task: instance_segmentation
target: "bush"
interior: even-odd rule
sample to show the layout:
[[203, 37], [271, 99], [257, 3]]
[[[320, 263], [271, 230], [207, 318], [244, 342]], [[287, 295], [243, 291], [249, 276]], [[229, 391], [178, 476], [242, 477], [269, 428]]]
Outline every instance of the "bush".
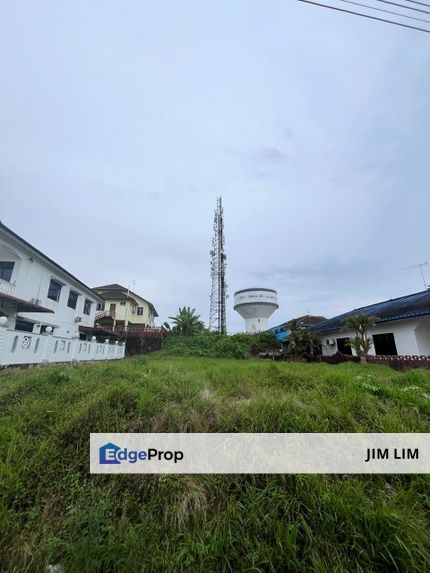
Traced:
[[256, 355], [261, 352], [275, 351], [279, 350], [280, 344], [273, 333], [269, 332], [261, 332], [263, 333], [253, 334], [239, 333], [232, 336], [231, 338], [239, 342], [248, 348], [248, 352], [252, 355]]
[[55, 369], [50, 376], [50, 381], [56, 384], [60, 384], [70, 382], [74, 380], [77, 376], [76, 369], [69, 365], [67, 365], [59, 369]]
[[273, 350], [279, 348], [279, 344], [276, 340], [275, 335], [266, 332], [254, 335], [240, 333], [232, 336], [209, 332], [203, 334], [187, 337], [171, 334], [167, 338], [164, 348], [167, 354], [182, 356], [191, 356], [217, 358], [224, 358], [245, 359], [260, 352]]
[[222, 336], [218, 339], [215, 339], [214, 351], [215, 357], [223, 358], [227, 358], [243, 359], [248, 357], [249, 353], [245, 345], [236, 340], [231, 337], [227, 336]]

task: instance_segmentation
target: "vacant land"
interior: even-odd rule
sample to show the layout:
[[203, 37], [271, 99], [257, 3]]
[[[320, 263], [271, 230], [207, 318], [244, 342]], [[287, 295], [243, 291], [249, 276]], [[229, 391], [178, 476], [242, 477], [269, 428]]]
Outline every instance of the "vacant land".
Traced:
[[145, 360], [141, 357], [120, 362], [0, 373], [0, 531], [0, 570], [11, 572], [43, 572], [48, 564], [62, 564], [65, 573], [186, 571], [361, 572], [425, 572], [430, 570], [430, 476], [90, 476], [89, 471], [89, 432], [199, 431], [222, 432], [342, 432], [430, 432], [430, 372], [416, 370], [401, 374], [384, 367], [347, 364], [338, 366], [277, 363], [254, 360], [233, 360], [166, 357], [161, 352]]

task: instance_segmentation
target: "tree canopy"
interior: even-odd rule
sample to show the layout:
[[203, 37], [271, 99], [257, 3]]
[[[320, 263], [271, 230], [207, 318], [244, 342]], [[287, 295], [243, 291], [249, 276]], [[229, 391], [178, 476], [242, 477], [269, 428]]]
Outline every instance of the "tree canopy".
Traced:
[[372, 341], [368, 335], [368, 329], [374, 324], [377, 319], [377, 317], [364, 313], [356, 315], [349, 316], [344, 320], [345, 324], [354, 330], [355, 334], [354, 338], [350, 339], [349, 346], [355, 351], [361, 362], [366, 362], [365, 356], [368, 354], [373, 345]]
[[304, 327], [296, 319], [291, 321], [288, 325], [290, 332], [288, 336], [288, 354], [297, 355], [313, 355], [321, 353], [321, 342], [320, 335], [316, 332]]
[[178, 314], [173, 317], [168, 318], [173, 322], [174, 326], [171, 330], [171, 332], [184, 336], [191, 336], [203, 332], [204, 328], [204, 323], [200, 319], [200, 315], [196, 314], [196, 310], [189, 307], [183, 307], [178, 309]]

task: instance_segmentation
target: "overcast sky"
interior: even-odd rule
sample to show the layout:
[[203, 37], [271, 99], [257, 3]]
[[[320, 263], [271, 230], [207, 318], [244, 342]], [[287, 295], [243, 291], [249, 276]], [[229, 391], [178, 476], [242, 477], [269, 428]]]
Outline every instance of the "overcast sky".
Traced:
[[227, 319], [230, 332], [243, 329], [243, 321], [233, 310], [233, 291], [256, 286], [278, 289], [280, 309], [271, 317], [271, 325], [308, 313], [330, 317], [358, 306], [424, 290], [419, 269], [402, 269], [429, 259], [430, 157], [430, 35], [286, 0], [142, 1], [30, 1], [0, 3], [0, 220], [90, 286], [116, 282], [126, 286], [135, 281], [135, 291], [155, 304], [162, 322], [184, 305], [194, 307], [208, 322], [210, 286], [209, 256], [216, 196], [223, 195], [229, 292]]

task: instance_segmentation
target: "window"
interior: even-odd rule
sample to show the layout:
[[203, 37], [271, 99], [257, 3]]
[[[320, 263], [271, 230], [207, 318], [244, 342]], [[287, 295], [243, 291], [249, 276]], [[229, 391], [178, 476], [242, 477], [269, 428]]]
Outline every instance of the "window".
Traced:
[[144, 307], [137, 307], [137, 315], [142, 316], [144, 313]]
[[83, 311], [84, 314], [89, 315], [91, 311], [91, 309], [92, 301], [88, 299], [85, 299]]
[[101, 303], [97, 303], [97, 311], [104, 311], [105, 309], [105, 303], [103, 302]]
[[350, 345], [348, 344], [350, 340], [349, 338], [338, 338], [336, 339], [338, 351], [339, 352], [346, 355], [352, 355], [352, 349]]
[[63, 285], [54, 279], [51, 279], [48, 291], [47, 297], [55, 301], [58, 301], [60, 296], [61, 289]]
[[122, 302], [124, 301], [120, 302], [120, 305], [125, 306], [126, 302]]
[[377, 334], [373, 335], [373, 339], [375, 352], [376, 355], [397, 355], [397, 350], [393, 333], [384, 333], [382, 334]]
[[73, 309], [76, 309], [78, 297], [79, 296], [76, 292], [71, 290], [69, 294], [69, 296], [67, 306]]
[[14, 266], [14, 262], [4, 261], [0, 261], [0, 279], [4, 280], [5, 281], [10, 282], [11, 279]]
[[33, 323], [24, 319], [17, 317], [15, 326], [15, 330], [31, 332], [33, 331]]

